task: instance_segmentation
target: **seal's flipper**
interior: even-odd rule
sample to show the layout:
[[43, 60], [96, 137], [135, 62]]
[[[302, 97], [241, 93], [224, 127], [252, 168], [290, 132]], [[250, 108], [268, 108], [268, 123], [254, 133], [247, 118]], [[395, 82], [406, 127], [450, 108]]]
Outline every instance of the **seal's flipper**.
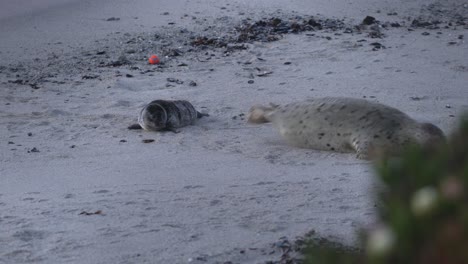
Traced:
[[206, 113], [202, 113], [197, 111], [197, 118], [201, 118], [205, 116], [207, 117], [210, 115]]
[[352, 148], [356, 151], [356, 157], [359, 159], [366, 160], [370, 160], [376, 157], [376, 149], [372, 142], [363, 138], [357, 138], [353, 140], [351, 144]]
[[143, 129], [140, 124], [133, 124], [127, 127], [129, 128], [127, 129], [132, 130], [136, 130]]
[[164, 130], [170, 131], [177, 134], [178, 133], [180, 133], [180, 130], [178, 130], [175, 128], [169, 127], [171, 128], [167, 128]]

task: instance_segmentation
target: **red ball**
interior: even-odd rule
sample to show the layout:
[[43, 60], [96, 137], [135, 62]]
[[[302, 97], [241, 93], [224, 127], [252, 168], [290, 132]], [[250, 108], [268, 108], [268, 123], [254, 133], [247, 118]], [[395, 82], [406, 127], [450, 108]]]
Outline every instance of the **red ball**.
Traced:
[[151, 55], [149, 59], [148, 58], [149, 64], [156, 64], [160, 63], [160, 62], [159, 58], [155, 55]]

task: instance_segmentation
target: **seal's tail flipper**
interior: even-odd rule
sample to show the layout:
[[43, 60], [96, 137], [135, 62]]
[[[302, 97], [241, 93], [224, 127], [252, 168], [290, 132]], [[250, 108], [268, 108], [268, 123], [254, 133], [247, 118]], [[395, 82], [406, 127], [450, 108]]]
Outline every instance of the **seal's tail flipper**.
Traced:
[[271, 122], [270, 117], [271, 113], [276, 109], [277, 105], [270, 104], [270, 106], [269, 107], [260, 105], [253, 105], [249, 111], [248, 119], [248, 123], [253, 123], [258, 124]]
[[206, 113], [202, 113], [197, 111], [197, 118], [201, 118], [205, 116], [206, 117], [208, 117], [210, 115]]

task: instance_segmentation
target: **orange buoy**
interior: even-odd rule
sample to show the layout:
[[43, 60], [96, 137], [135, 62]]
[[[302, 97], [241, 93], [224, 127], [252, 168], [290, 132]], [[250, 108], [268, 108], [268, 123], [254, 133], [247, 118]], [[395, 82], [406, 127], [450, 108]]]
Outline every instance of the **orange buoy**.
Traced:
[[149, 59], [148, 58], [149, 64], [159, 64], [160, 62], [159, 58], [155, 55], [151, 55]]

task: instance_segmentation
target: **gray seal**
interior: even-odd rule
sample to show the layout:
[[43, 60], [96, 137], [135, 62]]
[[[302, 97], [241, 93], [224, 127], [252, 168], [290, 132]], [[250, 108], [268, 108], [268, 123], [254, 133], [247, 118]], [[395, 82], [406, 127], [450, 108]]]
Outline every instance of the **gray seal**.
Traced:
[[343, 152], [351, 152], [355, 151], [358, 159], [371, 159], [382, 154], [396, 155], [402, 151], [404, 147], [411, 144], [432, 145], [445, 140], [444, 131], [430, 123], [421, 123], [413, 119], [406, 114], [395, 108], [382, 104], [361, 99], [341, 97], [325, 97], [287, 104], [282, 106], [278, 105], [263, 106], [259, 105], [253, 106], [249, 112], [248, 123], [265, 123], [272, 122], [286, 140], [291, 144], [298, 147]]
[[180, 131], [176, 129], [186, 126], [194, 124], [196, 120], [204, 116], [210, 116], [207, 114], [198, 112], [191, 103], [185, 100], [154, 100], [143, 107], [143, 108], [140, 112], [138, 119], [138, 124], [134, 124], [128, 127], [130, 129], [142, 129], [150, 131], [161, 131], [168, 130], [176, 133]]

